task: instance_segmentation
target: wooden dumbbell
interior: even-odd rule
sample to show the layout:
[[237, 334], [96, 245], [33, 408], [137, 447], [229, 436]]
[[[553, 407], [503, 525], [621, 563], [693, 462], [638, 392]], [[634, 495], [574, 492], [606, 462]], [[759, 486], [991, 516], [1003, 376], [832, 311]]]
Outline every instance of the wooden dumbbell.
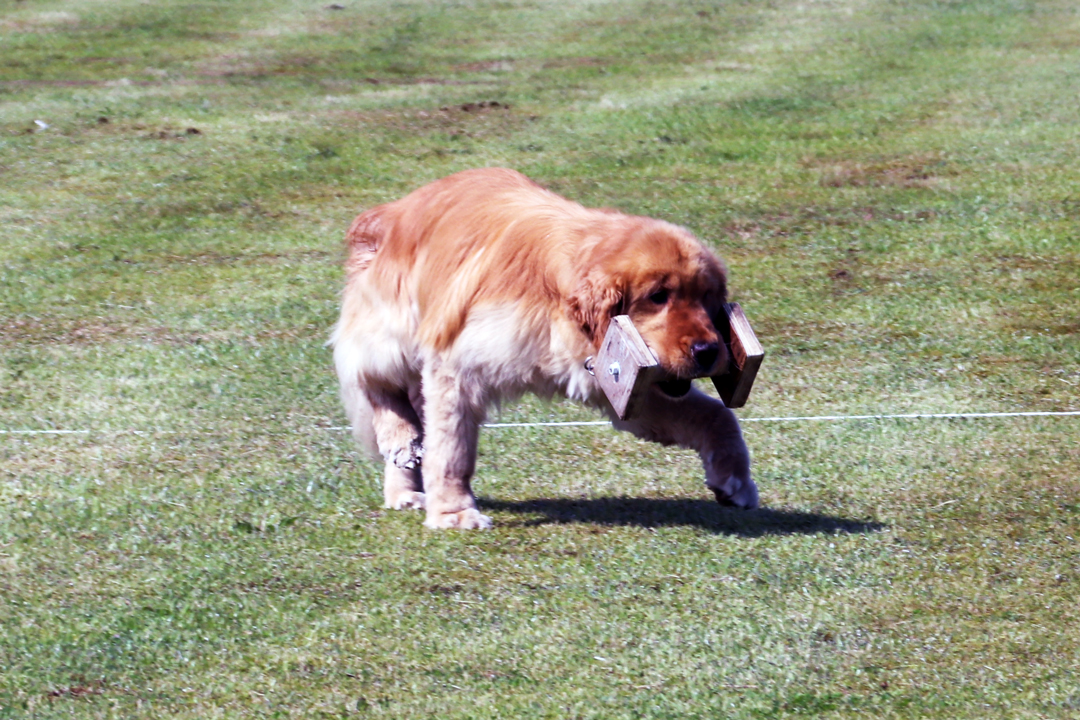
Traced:
[[[613, 318], [593, 365], [593, 370], [603, 391], [620, 419], [630, 419], [637, 416], [649, 386], [666, 377], [655, 356], [645, 343], [628, 316], [620, 315]], [[710, 377], [726, 407], [737, 408], [745, 405], [764, 355], [763, 349], [738, 303], [728, 303], [723, 306], [724, 314], [717, 328], [728, 350], [729, 363], [722, 373]]]

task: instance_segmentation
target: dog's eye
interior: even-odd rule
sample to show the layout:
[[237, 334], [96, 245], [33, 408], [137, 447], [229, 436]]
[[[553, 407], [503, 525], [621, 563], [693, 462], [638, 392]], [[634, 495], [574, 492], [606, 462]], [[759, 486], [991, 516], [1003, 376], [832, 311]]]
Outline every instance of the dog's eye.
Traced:
[[648, 296], [650, 301], [658, 305], [664, 305], [668, 300], [669, 294], [667, 289], [661, 289], [654, 292]]

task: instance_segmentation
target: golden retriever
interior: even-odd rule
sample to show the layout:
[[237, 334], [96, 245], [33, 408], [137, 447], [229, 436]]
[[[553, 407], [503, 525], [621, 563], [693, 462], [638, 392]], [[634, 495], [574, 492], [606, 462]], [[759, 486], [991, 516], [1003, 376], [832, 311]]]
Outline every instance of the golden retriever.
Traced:
[[[727, 296], [723, 264], [686, 229], [658, 220], [584, 207], [546, 190], [514, 170], [493, 168], [460, 172], [425, 186], [401, 199], [363, 212], [350, 226], [342, 313], [330, 339], [344, 404], [355, 438], [385, 459], [384, 499], [388, 509], [426, 508], [426, 526], [433, 528], [488, 528], [492, 521], [479, 512], [471, 489], [479, 430], [489, 404], [530, 391], [548, 397], [560, 393], [599, 407], [612, 417], [615, 427], [653, 441], [692, 448], [702, 455], [707, 484], [722, 504], [756, 508], [759, 494], [750, 476], [749, 456], [735, 415], [718, 400], [690, 387], [689, 378], [708, 374], [727, 364], [727, 355], [714, 323]], [[628, 314], [670, 379], [651, 388], [638, 418], [618, 421], [586, 364], [602, 341], [612, 316]]]

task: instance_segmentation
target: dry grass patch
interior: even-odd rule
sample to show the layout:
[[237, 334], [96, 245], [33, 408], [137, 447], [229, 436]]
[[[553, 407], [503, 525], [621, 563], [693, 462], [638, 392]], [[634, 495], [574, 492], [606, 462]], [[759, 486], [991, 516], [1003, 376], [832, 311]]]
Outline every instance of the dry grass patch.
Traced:
[[948, 162], [940, 156], [932, 155], [915, 156], [868, 162], [848, 160], [838, 162], [824, 160], [814, 161], [820, 175], [820, 184], [826, 187], [840, 188], [849, 187], [888, 187], [948, 190], [947, 177], [957, 174], [950, 169]]

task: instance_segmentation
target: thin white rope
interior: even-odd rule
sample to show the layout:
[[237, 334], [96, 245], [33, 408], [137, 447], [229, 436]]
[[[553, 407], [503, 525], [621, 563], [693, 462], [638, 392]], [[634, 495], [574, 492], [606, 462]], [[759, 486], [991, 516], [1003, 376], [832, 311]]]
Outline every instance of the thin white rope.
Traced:
[[[740, 418], [741, 423], [766, 422], [835, 421], [909, 419], [968, 419], [1024, 417], [1080, 417], [1080, 411], [1024, 411], [1020, 412], [875, 414], [856, 415], [785, 416]], [[95, 431], [88, 429], [17, 429], [13, 430], [0, 430], [0, 435], [66, 435], [98, 433], [102, 434], [154, 435], [212, 432], [204, 430], [136, 430], [128, 429]], [[609, 421], [561, 421], [557, 422], [528, 422], [486, 423], [482, 427], [493, 429], [514, 428], [603, 426], [611, 425]], [[332, 426], [320, 428], [313, 426], [312, 430], [346, 431], [351, 429], [347, 426]]]
[[522, 422], [518, 423], [513, 422], [507, 423], [485, 423], [481, 427], [494, 429], [509, 428], [544, 427], [562, 427], [585, 426], [597, 426], [610, 425], [611, 421], [564, 421], [562, 422], [542, 422], [526, 423]]
[[769, 417], [741, 418], [740, 422], [779, 422], [802, 421], [835, 421], [881, 419], [963, 419], [986, 418], [1027, 417], [1053, 417], [1080, 416], [1080, 411], [1028, 411], [1024, 412], [968, 413], [922, 413], [900, 414], [856, 415], [793, 416], [789, 417]]

